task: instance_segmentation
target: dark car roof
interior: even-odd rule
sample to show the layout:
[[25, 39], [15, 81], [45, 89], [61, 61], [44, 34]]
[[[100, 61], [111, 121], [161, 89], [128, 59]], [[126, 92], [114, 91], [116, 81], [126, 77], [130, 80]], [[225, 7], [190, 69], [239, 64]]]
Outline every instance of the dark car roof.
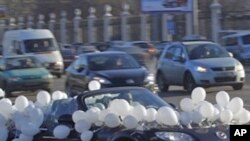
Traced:
[[104, 52], [96, 52], [84, 54], [79, 55], [82, 56], [89, 56], [102, 55], [120, 55], [118, 54], [122, 55], [126, 55], [128, 53], [117, 51], [106, 51]]

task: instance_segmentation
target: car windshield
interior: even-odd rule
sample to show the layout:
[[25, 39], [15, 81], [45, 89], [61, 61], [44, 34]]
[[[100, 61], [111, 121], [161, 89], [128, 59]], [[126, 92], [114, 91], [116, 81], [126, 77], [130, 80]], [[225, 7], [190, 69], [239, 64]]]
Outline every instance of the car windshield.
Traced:
[[193, 60], [198, 59], [213, 58], [217, 58], [230, 57], [227, 51], [223, 48], [216, 44], [210, 43], [193, 43], [195, 44], [189, 43], [191, 44], [184, 44], [188, 47], [186, 48], [190, 59]]
[[104, 92], [100, 91], [93, 95], [85, 98], [84, 100], [83, 98], [83, 102], [87, 107], [88, 109], [92, 107], [97, 107], [101, 109], [101, 110], [106, 109], [109, 105], [110, 102], [115, 99], [123, 99], [129, 102], [130, 104], [135, 106], [136, 105], [140, 104], [146, 107], [147, 108], [153, 108], [157, 109], [163, 106], [167, 106], [171, 107], [171, 106], [159, 97], [156, 95], [145, 89], [135, 89], [131, 88], [133, 89], [120, 89], [112, 90]]
[[92, 55], [88, 57], [88, 59], [89, 69], [93, 71], [110, 70], [124, 69], [128, 69], [139, 68], [140, 66], [132, 57], [128, 55], [118, 54], [107, 54], [103, 55], [100, 54], [96, 55]]
[[48, 39], [36, 39], [24, 40], [24, 45], [27, 53], [37, 52], [41, 52], [54, 51], [58, 49], [58, 47], [54, 39], [50, 38], [46, 38]]
[[10, 58], [6, 59], [6, 69], [9, 70], [19, 69], [34, 68], [38, 68], [42, 66], [40, 64], [35, 58], [31, 57], [22, 57], [18, 58]]

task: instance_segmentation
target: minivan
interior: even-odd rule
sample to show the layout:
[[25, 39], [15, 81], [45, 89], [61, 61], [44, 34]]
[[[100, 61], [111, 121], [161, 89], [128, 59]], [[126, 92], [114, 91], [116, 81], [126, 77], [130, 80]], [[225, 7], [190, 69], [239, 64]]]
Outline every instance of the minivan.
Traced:
[[228, 51], [232, 53], [234, 57], [243, 63], [249, 63], [250, 61], [250, 32], [244, 31], [240, 32], [239, 32], [229, 35], [225, 35], [227, 36], [222, 37], [222, 44]]
[[50, 30], [44, 29], [21, 29], [17, 30], [13, 30], [7, 31], [4, 33], [3, 42], [3, 56], [10, 57], [8, 56], [23, 55], [32, 55], [36, 57], [50, 72], [60, 78], [63, 72], [64, 66], [62, 57], [59, 49], [58, 44], [53, 34], [52, 34]]

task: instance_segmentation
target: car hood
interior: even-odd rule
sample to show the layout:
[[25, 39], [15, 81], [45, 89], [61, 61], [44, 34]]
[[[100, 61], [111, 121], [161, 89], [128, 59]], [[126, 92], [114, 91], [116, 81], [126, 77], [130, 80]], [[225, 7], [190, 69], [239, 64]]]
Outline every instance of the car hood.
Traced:
[[134, 69], [124, 69], [110, 70], [96, 71], [94, 72], [95, 76], [103, 77], [111, 81], [114, 80], [121, 79], [119, 80], [126, 79], [139, 79], [143, 81], [145, 77], [146, 73], [145, 69], [141, 68], [138, 68]]
[[208, 68], [215, 67], [221, 67], [236, 66], [238, 61], [235, 59], [230, 57], [227, 57], [223, 58], [212, 58], [202, 59], [192, 60], [189, 62], [193, 65], [201, 66], [206, 67], [210, 67]]
[[22, 69], [14, 70], [9, 70], [6, 72], [9, 76], [13, 77], [17, 77], [30, 76], [39, 76], [48, 75], [49, 73], [46, 69], [42, 68], [30, 68], [26, 69]]

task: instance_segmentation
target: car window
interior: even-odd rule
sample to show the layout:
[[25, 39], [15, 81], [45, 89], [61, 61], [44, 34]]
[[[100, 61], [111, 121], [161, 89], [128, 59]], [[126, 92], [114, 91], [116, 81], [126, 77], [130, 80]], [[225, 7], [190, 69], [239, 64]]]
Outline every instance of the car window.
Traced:
[[169, 47], [171, 48], [168, 48], [166, 53], [164, 57], [167, 59], [172, 59], [174, 55], [174, 49], [175, 51], [174, 47]]
[[134, 43], [133, 45], [137, 46], [141, 48], [145, 48], [144, 49], [148, 48], [148, 44], [146, 43]]
[[189, 57], [191, 60], [196, 59], [211, 58], [215, 58], [230, 57], [227, 51], [223, 48], [216, 44], [208, 43], [199, 43], [197, 44], [189, 44], [185, 46], [187, 46], [187, 50]]
[[243, 44], [250, 44], [250, 35], [244, 35], [246, 36], [242, 36], [242, 40]]
[[49, 39], [36, 39], [24, 40], [24, 45], [27, 53], [38, 52], [54, 51], [58, 49], [56, 48], [58, 48], [55, 40], [51, 38], [47, 38]]
[[8, 70], [17, 69], [32, 68], [36, 68], [41, 67], [41, 65], [38, 61], [38, 60], [33, 57], [20, 57], [16, 58], [7, 58], [5, 61], [6, 65], [6, 69]]
[[227, 46], [234, 46], [238, 45], [237, 38], [226, 38], [224, 41], [224, 45]]
[[124, 69], [139, 68], [140, 66], [132, 57], [128, 55], [114, 54], [110, 54], [106, 55], [97, 55], [89, 56], [88, 59], [89, 69], [94, 71], [107, 70], [120, 69]]

